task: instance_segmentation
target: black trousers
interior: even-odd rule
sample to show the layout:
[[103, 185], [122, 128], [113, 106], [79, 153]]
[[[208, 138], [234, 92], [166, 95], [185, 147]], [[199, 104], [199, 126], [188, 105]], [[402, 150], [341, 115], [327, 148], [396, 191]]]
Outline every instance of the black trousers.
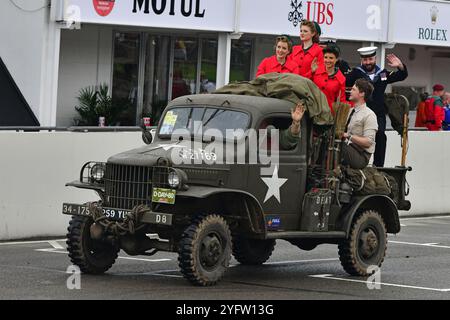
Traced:
[[361, 149], [357, 147], [353, 144], [348, 145], [344, 142], [342, 145], [342, 163], [343, 165], [347, 165], [354, 169], [364, 169], [368, 164], [370, 160], [370, 154], [369, 154], [365, 152]]
[[377, 115], [378, 127], [379, 127], [377, 132], [375, 141], [376, 143], [374, 155], [374, 166], [379, 167], [384, 167], [386, 150], [387, 141], [387, 137], [385, 133], [386, 127], [386, 115]]

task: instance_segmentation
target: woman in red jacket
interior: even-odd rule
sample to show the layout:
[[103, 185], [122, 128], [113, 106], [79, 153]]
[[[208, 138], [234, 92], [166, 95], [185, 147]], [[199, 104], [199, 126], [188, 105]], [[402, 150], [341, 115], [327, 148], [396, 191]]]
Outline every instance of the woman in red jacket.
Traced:
[[259, 66], [257, 70], [256, 77], [258, 77], [261, 75], [273, 72], [282, 73], [297, 73], [297, 66], [294, 62], [287, 59], [288, 55], [292, 52], [292, 42], [289, 36], [283, 35], [276, 38], [275, 48], [276, 54], [273, 56], [264, 59]]
[[324, 59], [322, 49], [319, 45], [319, 39], [321, 32], [320, 26], [316, 23], [308, 20], [304, 20], [301, 24], [300, 31], [300, 36], [302, 44], [298, 46], [294, 46], [293, 53], [289, 56], [289, 60], [291, 60], [298, 65], [298, 75], [308, 78], [312, 80], [313, 76], [312, 64], [313, 62], [317, 63], [319, 67], [322, 67], [324, 63]]
[[340, 49], [334, 45], [330, 45], [323, 49], [324, 59], [324, 66], [320, 67], [317, 63], [313, 63], [312, 68], [314, 72], [313, 81], [321, 90], [326, 95], [329, 106], [334, 115], [333, 103], [337, 102], [346, 102], [346, 96], [345, 92], [346, 86], [346, 79], [345, 77], [336, 65], [338, 59], [340, 54]]

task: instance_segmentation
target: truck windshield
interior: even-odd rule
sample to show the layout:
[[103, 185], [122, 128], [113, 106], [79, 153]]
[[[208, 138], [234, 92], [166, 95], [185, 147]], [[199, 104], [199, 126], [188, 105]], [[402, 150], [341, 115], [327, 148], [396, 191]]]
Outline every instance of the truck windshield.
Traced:
[[[187, 130], [193, 135], [198, 135], [200, 131], [204, 133], [209, 129], [215, 129], [220, 131], [225, 138], [226, 134], [226, 130], [245, 130], [249, 127], [250, 118], [248, 114], [243, 112], [232, 110], [210, 107], [187, 107], [173, 108], [166, 113], [159, 130], [159, 135], [166, 136], [170, 136], [176, 130], [182, 129]], [[201, 127], [198, 126], [194, 128], [194, 122], [201, 123]]]

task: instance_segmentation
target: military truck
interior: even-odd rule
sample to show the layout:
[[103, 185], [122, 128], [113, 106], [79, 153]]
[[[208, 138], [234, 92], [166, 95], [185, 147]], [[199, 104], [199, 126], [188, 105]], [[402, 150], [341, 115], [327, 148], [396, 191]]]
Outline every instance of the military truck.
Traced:
[[[261, 138], [256, 130], [256, 145], [245, 132], [269, 127], [284, 130], [290, 126], [293, 103], [279, 99], [225, 94], [183, 96], [169, 103], [155, 132], [143, 131], [143, 138], [148, 145], [110, 157], [106, 163], [89, 162], [82, 167], [79, 179], [66, 185], [95, 191], [100, 198], [97, 202], [81, 204], [63, 203], [63, 214], [72, 215], [66, 240], [70, 259], [86, 274], [102, 274], [112, 267], [121, 249], [129, 255], [152, 255], [159, 251], [178, 252], [179, 267], [184, 277], [194, 285], [207, 286], [217, 284], [229, 266], [231, 255], [242, 265], [261, 265], [269, 259], [278, 239], [286, 240], [302, 250], [311, 250], [322, 244], [337, 244], [342, 267], [351, 275], [368, 276], [372, 266], [382, 266], [387, 246], [387, 233], [397, 234], [400, 230], [398, 210], [409, 210], [410, 204], [406, 199], [406, 173], [410, 167], [379, 168], [396, 180], [398, 188], [397, 197], [381, 194], [360, 195], [344, 181], [337, 170], [332, 171], [322, 162], [316, 162], [317, 139], [330, 130], [320, 130], [313, 125], [307, 114], [302, 118], [299, 143], [289, 150], [279, 150], [277, 164], [252, 161], [250, 151], [264, 139], [271, 139], [270, 133]], [[217, 143], [212, 135], [205, 134], [209, 128], [225, 135], [225, 129], [234, 129], [238, 134]], [[173, 139], [174, 130], [187, 129], [188, 137]], [[214, 143], [225, 148], [224, 154], [207, 147]], [[322, 143], [326, 154], [330, 149], [326, 138]], [[192, 129], [193, 122], [200, 123], [200, 128]], [[218, 161], [229, 156], [233, 149], [233, 154], [228, 161]], [[175, 160], [174, 155], [193, 163]], [[267, 156], [272, 154], [267, 143]]]

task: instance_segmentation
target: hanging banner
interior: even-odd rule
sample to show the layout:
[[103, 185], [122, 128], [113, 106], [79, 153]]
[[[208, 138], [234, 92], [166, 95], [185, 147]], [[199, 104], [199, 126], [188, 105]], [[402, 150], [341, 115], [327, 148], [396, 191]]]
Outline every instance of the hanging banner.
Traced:
[[240, 12], [239, 31], [246, 33], [269, 34], [288, 34], [294, 36], [299, 36], [299, 25], [302, 19], [312, 20], [318, 22], [322, 30], [322, 36], [339, 39], [380, 42], [387, 41], [387, 33], [389, 0], [360, 0], [356, 1], [342, 0], [323, 0], [315, 1], [285, 0], [240, 0]]
[[167, 28], [212, 31], [232, 32], [234, 28], [235, 6], [235, 0], [229, 0], [222, 1], [212, 0], [59, 0], [63, 3], [65, 15], [64, 20], [72, 20], [76, 22], [102, 24]]
[[[391, 13], [391, 22], [389, 38], [390, 42], [410, 44], [414, 44], [438, 46], [450, 46], [450, 3], [439, 2], [435, 1], [396, 0], [392, 2]], [[405, 19], [405, 12], [408, 12], [409, 19]]]

